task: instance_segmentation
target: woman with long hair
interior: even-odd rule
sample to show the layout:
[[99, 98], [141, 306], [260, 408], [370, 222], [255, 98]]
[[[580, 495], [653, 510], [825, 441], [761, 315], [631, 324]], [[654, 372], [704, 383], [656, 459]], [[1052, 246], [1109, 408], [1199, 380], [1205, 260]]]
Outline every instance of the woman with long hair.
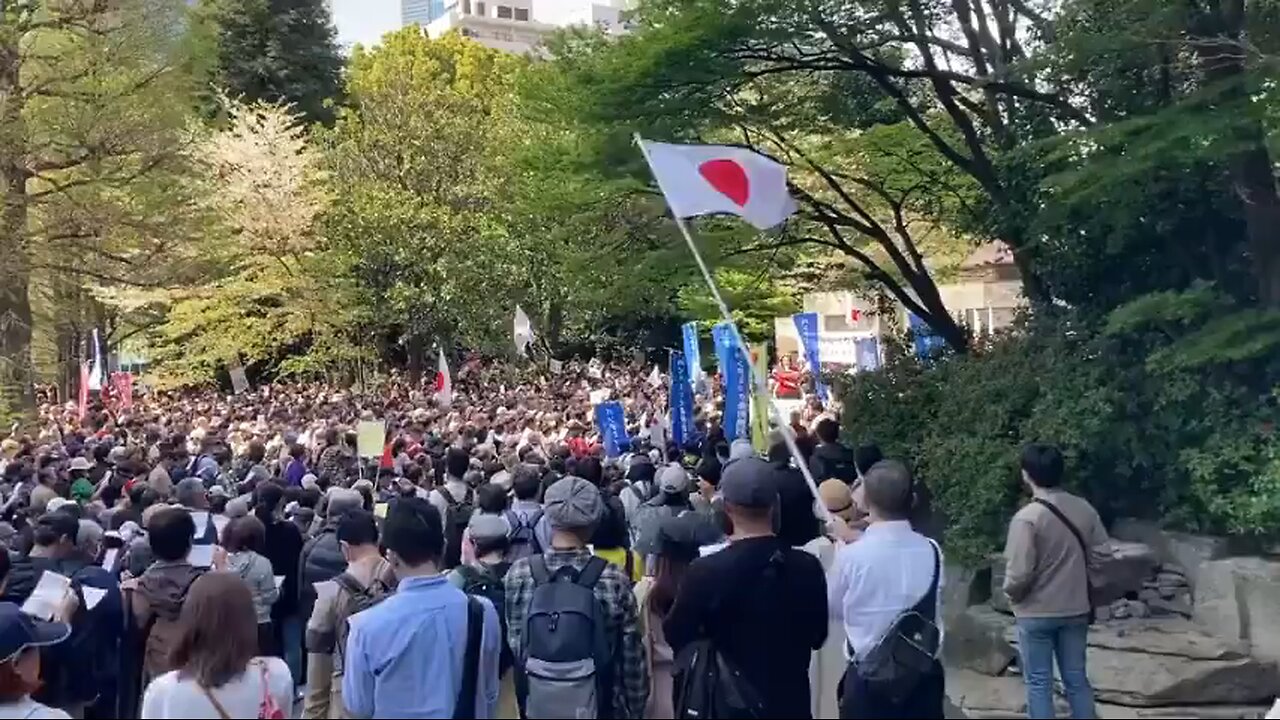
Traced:
[[634, 588], [646, 657], [649, 664], [650, 689], [643, 717], [650, 720], [668, 720], [674, 718], [672, 672], [674, 661], [674, 653], [664, 637], [662, 625], [674, 602], [689, 565], [699, 556], [699, 539], [704, 533], [703, 520], [691, 513], [664, 520], [659, 528], [654, 577], [644, 577]]
[[293, 679], [282, 659], [258, 656], [258, 628], [255, 617], [253, 596], [248, 587], [236, 574], [212, 571], [200, 577], [193, 583], [181, 611], [179, 636], [172, 657], [175, 669], [156, 678], [147, 687], [142, 700], [141, 719], [206, 718], [213, 720], [228, 720], [232, 718], [284, 718], [293, 705]]

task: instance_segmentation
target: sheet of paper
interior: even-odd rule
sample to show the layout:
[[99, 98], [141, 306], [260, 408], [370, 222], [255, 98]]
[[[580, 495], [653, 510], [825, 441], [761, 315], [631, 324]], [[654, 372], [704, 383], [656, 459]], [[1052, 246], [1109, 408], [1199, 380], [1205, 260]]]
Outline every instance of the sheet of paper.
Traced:
[[108, 591], [85, 585], [82, 585], [82, 593], [84, 598], [86, 609], [93, 610], [105, 597]]
[[317, 601], [321, 601], [329, 599], [333, 597], [338, 593], [339, 587], [335, 581], [331, 580], [313, 583], [317, 597]]
[[388, 511], [388, 503], [377, 503], [374, 507], [374, 514], [376, 518], [385, 519]]
[[37, 584], [31, 594], [22, 606], [22, 610], [29, 615], [46, 620], [52, 619], [63, 605], [67, 593], [72, 585], [69, 578], [46, 570], [40, 577]]
[[699, 547], [699, 553], [700, 557], [705, 557], [720, 551], [727, 547], [729, 543], [717, 543], [719, 544], [706, 545]]
[[112, 548], [105, 551], [101, 567], [111, 572], [114, 569], [116, 560], [120, 552], [120, 550], [116, 548]]
[[360, 456], [366, 458], [379, 457], [383, 454], [386, 430], [384, 421], [380, 420], [368, 421], [359, 421], [357, 428], [357, 449]]
[[274, 576], [274, 579], [277, 590], [280, 589], [285, 579], [285, 576]]
[[192, 566], [199, 567], [211, 567], [213, 563], [214, 551], [214, 545], [204, 544], [200, 545], [193, 545], [188, 556], [188, 561]]
[[207, 531], [209, 520], [209, 513], [204, 511], [194, 511], [193, 509], [190, 513], [195, 529], [196, 537], [201, 539]]
[[221, 542], [224, 530], [230, 521], [230, 518], [222, 515], [213, 515], [212, 518], [218, 538]]

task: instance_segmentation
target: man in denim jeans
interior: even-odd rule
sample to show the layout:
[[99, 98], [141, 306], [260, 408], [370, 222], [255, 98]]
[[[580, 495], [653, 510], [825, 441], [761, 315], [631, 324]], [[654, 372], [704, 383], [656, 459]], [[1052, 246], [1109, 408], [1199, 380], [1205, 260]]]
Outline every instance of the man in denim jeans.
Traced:
[[1053, 665], [1055, 657], [1073, 719], [1097, 718], [1093, 695], [1086, 672], [1086, 648], [1089, 619], [1088, 570], [1092, 552], [1085, 552], [1076, 533], [1090, 549], [1109, 542], [1098, 513], [1088, 502], [1059, 488], [1063, 473], [1063, 457], [1055, 446], [1034, 444], [1026, 447], [1021, 456], [1022, 479], [1032, 493], [1033, 500], [1016, 513], [1010, 524], [1005, 552], [1007, 564], [1003, 589], [1010, 600], [1016, 619], [1023, 676], [1026, 684], [1029, 718], [1053, 718]]

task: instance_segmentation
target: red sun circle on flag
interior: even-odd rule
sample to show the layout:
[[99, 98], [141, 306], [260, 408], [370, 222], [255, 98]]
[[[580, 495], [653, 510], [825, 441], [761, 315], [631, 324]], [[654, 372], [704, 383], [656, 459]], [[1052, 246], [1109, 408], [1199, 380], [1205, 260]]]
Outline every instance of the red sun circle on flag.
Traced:
[[702, 163], [698, 168], [699, 174], [715, 189], [739, 206], [744, 207], [750, 199], [750, 182], [746, 171], [740, 163], [730, 159], [716, 159]]

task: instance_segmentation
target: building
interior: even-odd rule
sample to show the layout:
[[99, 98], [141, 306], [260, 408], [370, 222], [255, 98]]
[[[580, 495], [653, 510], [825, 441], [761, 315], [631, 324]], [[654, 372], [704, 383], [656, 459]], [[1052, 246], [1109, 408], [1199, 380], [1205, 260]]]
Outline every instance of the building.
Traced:
[[[976, 335], [988, 334], [1013, 324], [1019, 310], [1026, 305], [1019, 273], [1008, 247], [998, 242], [992, 242], [978, 248], [961, 264], [955, 281], [939, 285], [939, 291], [945, 305], [961, 325], [966, 326]], [[858, 365], [857, 347], [860, 341], [878, 340], [887, 329], [870, 301], [848, 292], [827, 292], [804, 295], [802, 311], [818, 313], [819, 319], [819, 357], [822, 364]], [[775, 318], [776, 356], [792, 355], [804, 357], [794, 321], [791, 317]], [[896, 325], [904, 329], [910, 325], [905, 308], [899, 308], [900, 318]]]
[[626, 11], [635, 0], [401, 0], [402, 25], [421, 25], [433, 39], [455, 30], [491, 48], [518, 54], [529, 53], [539, 46], [548, 34], [559, 28], [583, 25], [598, 27], [609, 33], [619, 33], [627, 30]]

